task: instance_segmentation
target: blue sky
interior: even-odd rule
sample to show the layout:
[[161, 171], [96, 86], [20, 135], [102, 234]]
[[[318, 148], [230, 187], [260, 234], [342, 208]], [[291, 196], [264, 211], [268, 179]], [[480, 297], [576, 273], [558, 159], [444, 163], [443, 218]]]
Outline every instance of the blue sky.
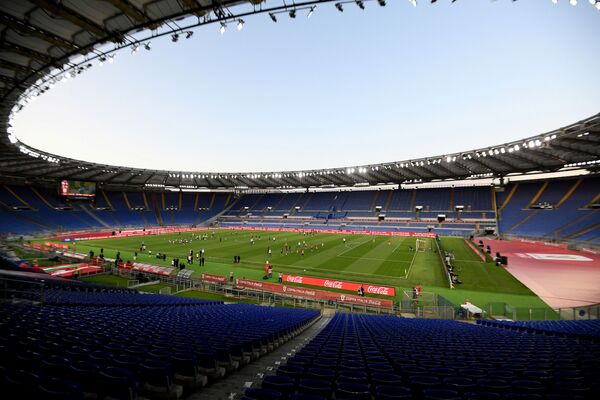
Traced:
[[241, 33], [231, 24], [223, 36], [214, 24], [196, 30], [193, 38], [173, 43], [166, 37], [152, 41], [152, 50], [131, 55], [127, 50], [117, 54], [114, 64], [94, 67], [76, 79], [55, 86], [20, 113], [15, 125], [16, 136], [26, 144], [64, 156], [115, 165], [186, 171], [273, 171], [350, 166], [443, 154], [501, 143], [552, 130], [600, 112], [600, 12], [583, 0], [574, 8], [565, 0], [554, 6], [550, 0], [509, 1], [459, 0], [455, 4], [442, 0], [433, 5], [423, 1], [415, 9], [405, 0], [390, 0], [385, 8], [369, 2], [365, 11], [349, 3], [342, 14], [332, 4], [320, 5], [309, 20], [302, 11], [294, 21], [283, 14], [275, 24], [265, 14], [247, 18]]

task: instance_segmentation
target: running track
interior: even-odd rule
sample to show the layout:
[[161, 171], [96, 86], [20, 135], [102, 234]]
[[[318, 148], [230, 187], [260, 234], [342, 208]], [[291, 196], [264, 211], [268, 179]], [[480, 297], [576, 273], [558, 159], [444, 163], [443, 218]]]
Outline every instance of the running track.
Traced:
[[[490, 245], [494, 256], [498, 252], [508, 257], [508, 265], [506, 269], [515, 277], [529, 288], [552, 308], [561, 308], [581, 306], [600, 303], [600, 255], [592, 253], [570, 250], [563, 246], [548, 245], [538, 242], [513, 240], [509, 241], [501, 240], [484, 240], [484, 246]], [[552, 258], [563, 258], [562, 260], [550, 259]]]

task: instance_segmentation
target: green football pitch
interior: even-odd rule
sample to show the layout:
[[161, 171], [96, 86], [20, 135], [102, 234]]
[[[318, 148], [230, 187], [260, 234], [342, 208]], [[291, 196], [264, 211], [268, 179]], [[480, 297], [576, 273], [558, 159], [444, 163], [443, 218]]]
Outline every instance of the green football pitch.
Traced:
[[[432, 239], [426, 239], [425, 251], [416, 251], [416, 238], [367, 235], [348, 235], [319, 233], [309, 234], [287, 232], [232, 230], [217, 230], [208, 231], [81, 241], [76, 243], [77, 251], [88, 253], [92, 249], [97, 256], [102, 248], [106, 257], [113, 258], [119, 250], [122, 260], [133, 260], [137, 251], [137, 261], [171, 266], [171, 258], [178, 257], [184, 264], [191, 249], [194, 253], [194, 263], [184, 267], [194, 271], [195, 278], [204, 272], [227, 276], [234, 271], [235, 277], [261, 280], [265, 274], [265, 264], [267, 259], [273, 268], [273, 277], [269, 280], [276, 282], [278, 272], [300, 275], [383, 285], [396, 287], [398, 299], [418, 283], [422, 285], [424, 291], [438, 293], [456, 305], [466, 300], [483, 307], [490, 303], [506, 303], [513, 307], [548, 309], [546, 304], [505, 270], [490, 263], [483, 262], [461, 238], [441, 237], [441, 245], [444, 250], [454, 252], [455, 266], [463, 283], [454, 289], [449, 288], [440, 256]], [[204, 248], [205, 265], [201, 267], [195, 255]], [[166, 254], [165, 262], [156, 258], [156, 253]], [[242, 257], [240, 264], [233, 264], [234, 255]], [[207, 240], [198, 240], [197, 235], [208, 234]], [[143, 241], [146, 252], [139, 251]]]

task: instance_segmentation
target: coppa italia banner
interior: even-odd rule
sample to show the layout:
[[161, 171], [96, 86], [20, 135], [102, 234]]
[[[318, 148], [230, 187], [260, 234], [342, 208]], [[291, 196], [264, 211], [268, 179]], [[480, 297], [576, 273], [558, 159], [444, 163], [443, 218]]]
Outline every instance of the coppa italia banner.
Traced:
[[350, 304], [376, 307], [391, 308], [393, 304], [391, 300], [380, 299], [376, 298], [356, 296], [339, 293], [325, 291], [292, 286], [287, 286], [280, 284], [243, 279], [237, 279], [235, 284], [239, 287], [244, 287], [259, 290], [299, 297], [324, 300], [330, 300]]
[[201, 276], [202, 280], [204, 281], [218, 283], [226, 283], [227, 281], [227, 277], [225, 276], [210, 274], [206, 273], [202, 273]]
[[[301, 284], [339, 289], [357, 292], [362, 284], [357, 283], [332, 280], [327, 280], [318, 278], [298, 276], [285, 274], [283, 276], [283, 282], [288, 282]], [[389, 296], [394, 298], [395, 294], [395, 289], [391, 287], [377, 286], [369, 284], [363, 284], [363, 286], [365, 293]]]

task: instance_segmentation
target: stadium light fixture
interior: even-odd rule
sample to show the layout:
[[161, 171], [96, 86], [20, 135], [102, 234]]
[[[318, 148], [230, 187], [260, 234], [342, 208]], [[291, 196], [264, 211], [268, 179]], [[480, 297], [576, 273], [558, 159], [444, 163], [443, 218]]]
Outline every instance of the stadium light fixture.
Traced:
[[272, 21], [276, 23], [277, 22], [277, 18], [275, 14], [273, 13], [269, 13], [269, 15], [272, 20]]
[[221, 34], [224, 34], [226, 29], [227, 25], [225, 22], [221, 22], [220, 26], [219, 31]]
[[600, 1], [597, 1], [595, 5], [596, 9], [600, 11]]
[[145, 45], [144, 46], [145, 50], [150, 51], [151, 49], [151, 42], [147, 42], [143, 44]]
[[106, 60], [106, 57], [103, 56], [99, 58], [99, 62], [98, 64], [101, 68]]
[[409, 0], [409, 2], [414, 6], [412, 7], [417, 7], [417, 0]]
[[359, 8], [363, 10], [365, 9], [365, 8], [364, 4], [362, 0], [356, 0], [356, 3]]
[[185, 38], [188, 39], [189, 39], [193, 36], [194, 32], [192, 31], [187, 31], [186, 34]]
[[294, 9], [292, 9], [289, 13], [290, 18], [295, 18], [296, 16], [296, 10]]
[[336, 3], [335, 5], [336, 9], [340, 12], [341, 12], [345, 11], [343, 9], [343, 5], [340, 3]]
[[[378, 0], [378, 4], [382, 7], [386, 6], [386, 1], [384, 0]], [[435, 1], [436, 0], [432, 1], [435, 2]]]
[[171, 35], [171, 41], [174, 43], [178, 41], [179, 39], [179, 34], [175, 33]]
[[572, 6], [576, 6], [577, 4], [577, 0], [570, 0], [570, 2], [569, 2]]
[[552, 2], [554, 5], [558, 4], [558, 0], [552, 0]]
[[240, 31], [243, 29], [244, 25], [244, 21], [243, 19], [239, 19], [237, 25], [237, 30]]
[[307, 15], [307, 18], [310, 18], [314, 13], [314, 9], [315, 11], [316, 6], [311, 6]]
[[108, 59], [108, 61], [110, 64], [114, 63], [115, 54], [111, 54]]

